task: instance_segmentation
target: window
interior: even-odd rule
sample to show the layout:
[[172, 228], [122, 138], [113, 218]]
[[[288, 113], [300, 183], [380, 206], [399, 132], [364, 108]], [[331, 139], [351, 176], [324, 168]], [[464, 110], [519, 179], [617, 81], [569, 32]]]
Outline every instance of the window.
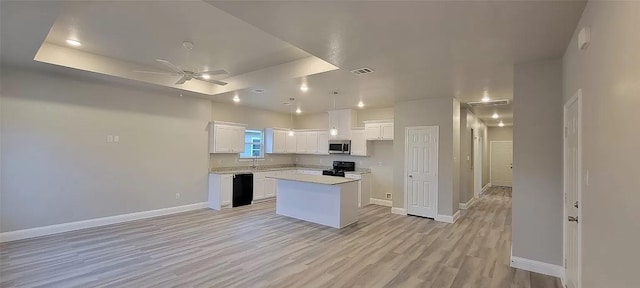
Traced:
[[245, 140], [244, 151], [240, 154], [240, 158], [264, 158], [263, 149], [263, 132], [258, 130], [245, 130]]

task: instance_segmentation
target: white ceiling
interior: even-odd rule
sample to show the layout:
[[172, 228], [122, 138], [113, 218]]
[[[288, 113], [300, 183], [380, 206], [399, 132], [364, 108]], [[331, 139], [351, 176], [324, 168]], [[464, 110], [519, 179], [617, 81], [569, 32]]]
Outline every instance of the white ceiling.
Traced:
[[[480, 100], [485, 89], [493, 99], [513, 99], [513, 64], [562, 56], [584, 7], [585, 1], [332, 1], [206, 1], [213, 5], [259, 28], [340, 68], [336, 71], [309, 76], [311, 90], [317, 78], [318, 90], [324, 93], [332, 89], [345, 91], [351, 99], [349, 103], [357, 103], [354, 98], [362, 97], [373, 106], [392, 106], [393, 102], [432, 97], [455, 97], [463, 102]], [[366, 66], [375, 70], [373, 74], [348, 78], [347, 71]], [[331, 104], [325, 98], [315, 97], [319, 103], [310, 103], [322, 110]], [[475, 110], [484, 121], [486, 114], [493, 114], [492, 108]], [[344, 81], [331, 82], [326, 74], [339, 74]], [[287, 94], [289, 87], [283, 84], [274, 94]], [[501, 113], [506, 116], [511, 113], [510, 109]], [[510, 119], [505, 119], [505, 124], [510, 124]]]
[[[224, 90], [216, 87], [173, 86], [170, 81], [142, 78], [130, 73], [113, 73], [88, 66], [67, 65], [58, 57], [52, 63], [165, 86], [198, 91], [198, 97], [207, 97], [219, 101], [228, 101], [238, 92], [244, 105], [285, 112], [298, 106], [305, 112], [323, 112], [333, 107], [332, 91], [338, 91], [337, 108], [354, 107], [361, 98], [368, 107], [388, 107], [399, 101], [438, 97], [455, 97], [462, 101], [479, 101], [486, 89], [493, 99], [513, 99], [513, 64], [562, 56], [584, 6], [584, 1], [234, 1], [118, 1], [12, 2], [2, 1], [2, 62], [39, 67], [32, 59], [42, 44], [55, 44], [66, 52], [85, 52], [120, 68], [130, 71], [131, 67], [160, 68], [153, 59], [164, 58], [185, 66], [187, 62], [181, 43], [188, 39], [196, 44], [188, 62], [196, 69], [224, 69], [230, 72], [230, 83]], [[493, 107], [472, 110], [490, 125]], [[84, 44], [79, 50], [65, 47], [64, 39], [76, 37]], [[497, 110], [507, 125], [511, 120], [511, 107], [503, 107]], [[351, 74], [350, 69], [370, 67], [375, 73], [359, 76]], [[294, 106], [281, 105], [291, 97], [297, 98]], [[305, 93], [298, 89], [305, 80], [310, 90]], [[264, 88], [267, 92], [259, 94], [252, 92], [253, 88]]]

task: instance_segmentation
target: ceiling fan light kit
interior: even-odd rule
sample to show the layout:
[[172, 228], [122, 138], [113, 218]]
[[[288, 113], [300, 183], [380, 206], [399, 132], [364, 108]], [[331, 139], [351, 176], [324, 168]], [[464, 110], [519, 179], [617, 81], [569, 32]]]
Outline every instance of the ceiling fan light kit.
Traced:
[[[155, 61], [163, 65], [169, 71], [147, 71], [133, 70], [137, 73], [142, 73], [159, 75], [176, 76], [181, 76], [175, 83], [176, 85], [180, 85], [190, 80], [194, 79], [211, 83], [223, 86], [228, 84], [222, 81], [211, 79], [211, 76], [218, 75], [225, 75], [229, 73], [222, 69], [206, 71], [197, 72], [183, 69], [167, 60], [161, 59], [155, 59]], [[185, 41], [182, 46], [188, 51], [192, 50], [194, 46], [192, 42]]]

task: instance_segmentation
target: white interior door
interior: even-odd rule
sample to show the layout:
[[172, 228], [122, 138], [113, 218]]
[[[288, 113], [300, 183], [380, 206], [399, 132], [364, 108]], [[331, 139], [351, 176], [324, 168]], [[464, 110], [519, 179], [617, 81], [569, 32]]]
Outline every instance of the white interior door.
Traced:
[[491, 184], [493, 186], [503, 186], [512, 187], [512, 173], [513, 145], [512, 141], [491, 141], [491, 160], [490, 164]]
[[406, 176], [405, 194], [407, 214], [431, 218], [435, 218], [437, 214], [437, 201], [438, 185], [437, 181], [438, 161], [438, 126], [429, 126], [427, 127], [410, 127], [406, 129], [406, 154], [405, 158], [406, 168]]
[[581, 213], [580, 207], [581, 185], [581, 147], [580, 138], [581, 134], [580, 101], [580, 90], [577, 95], [565, 105], [565, 121], [564, 170], [565, 198], [564, 209], [565, 213], [564, 234], [564, 245], [566, 276], [566, 283], [568, 288], [577, 288], [581, 287], [580, 281], [581, 245], [581, 225], [580, 221]]

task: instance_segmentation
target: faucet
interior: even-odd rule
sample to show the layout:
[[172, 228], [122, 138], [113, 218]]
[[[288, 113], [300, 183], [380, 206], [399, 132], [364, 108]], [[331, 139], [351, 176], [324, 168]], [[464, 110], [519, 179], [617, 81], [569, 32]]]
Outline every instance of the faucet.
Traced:
[[252, 162], [252, 169], [256, 169], [257, 167], [257, 156], [254, 156]]

